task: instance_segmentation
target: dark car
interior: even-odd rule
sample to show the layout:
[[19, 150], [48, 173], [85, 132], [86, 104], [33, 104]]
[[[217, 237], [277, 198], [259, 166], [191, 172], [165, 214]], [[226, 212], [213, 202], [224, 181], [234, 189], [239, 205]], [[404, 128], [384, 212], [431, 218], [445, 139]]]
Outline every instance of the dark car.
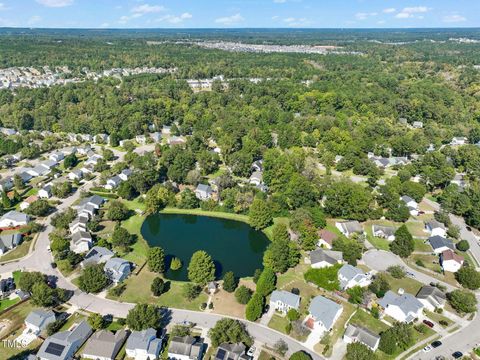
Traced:
[[462, 357], [463, 357], [463, 353], [459, 351], [457, 351], [452, 354], [452, 355], [454, 359], [458, 359]]
[[429, 327], [432, 328], [434, 327], [434, 325], [431, 321], [427, 320], [423, 320], [423, 323]]
[[431, 345], [433, 348], [436, 348], [442, 345], [442, 342], [437, 340], [437, 341], [432, 342]]

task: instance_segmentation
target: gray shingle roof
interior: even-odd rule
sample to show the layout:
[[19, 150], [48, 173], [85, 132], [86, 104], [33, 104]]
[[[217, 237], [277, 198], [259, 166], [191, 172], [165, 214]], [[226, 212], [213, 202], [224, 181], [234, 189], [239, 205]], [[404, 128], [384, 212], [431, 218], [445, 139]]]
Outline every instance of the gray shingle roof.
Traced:
[[339, 261], [343, 260], [343, 256], [342, 252], [338, 251], [325, 250], [321, 249], [320, 249], [315, 250], [310, 252], [310, 256], [311, 264], [314, 264], [322, 262], [328, 262], [328, 263], [333, 265], [337, 263]]
[[275, 302], [280, 301], [280, 302], [289, 306], [293, 308], [298, 309], [300, 302], [300, 296], [287, 291], [281, 290], [276, 290], [272, 292], [270, 300], [271, 302]]
[[437, 249], [444, 247], [447, 247], [453, 250], [454, 250], [454, 246], [452, 242], [449, 240], [443, 237], [436, 235], [437, 236], [429, 237], [428, 240], [430, 244], [434, 250]]
[[416, 296], [417, 299], [423, 299], [427, 300], [435, 307], [439, 307], [445, 304], [446, 300], [446, 294], [441, 291], [441, 290], [434, 286], [426, 285], [428, 286], [423, 286], [419, 291]]
[[356, 278], [357, 277], [364, 276], [365, 274], [362, 270], [349, 264], [345, 264], [340, 269], [338, 273], [341, 288], [344, 288], [347, 284], [350, 281]]
[[334, 323], [335, 317], [339, 310], [342, 309], [342, 306], [322, 296], [317, 296], [313, 298], [310, 304], [309, 309], [310, 314], [315, 318], [315, 321], [322, 323], [325, 328], [328, 329], [332, 328]]
[[351, 324], [349, 324], [345, 332], [345, 336], [346, 336], [367, 346], [372, 349], [376, 348], [380, 340], [380, 336], [372, 332], [365, 328]]
[[45, 321], [53, 316], [54, 319], [55, 317], [54, 311], [50, 310], [37, 309], [32, 311], [31, 311], [25, 320], [25, 323], [31, 324], [41, 329], [45, 326]]
[[172, 338], [169, 347], [168, 352], [174, 354], [187, 356], [191, 359], [198, 359], [201, 357], [203, 350], [203, 342], [197, 341], [195, 337], [190, 336], [180, 337], [177, 336]]
[[149, 354], [153, 354], [157, 355], [160, 351], [162, 343], [161, 339], [156, 338], [156, 331], [151, 328], [141, 331], [133, 331], [129, 337], [127, 341], [126, 348], [129, 349], [144, 350]]
[[94, 356], [100, 358], [109, 358], [114, 359], [118, 353], [124, 342], [127, 336], [127, 332], [123, 329], [118, 331], [114, 334], [107, 330], [100, 330], [94, 333], [87, 342], [83, 351], [84, 357], [85, 355]]
[[403, 295], [398, 295], [391, 291], [388, 291], [383, 298], [378, 301], [379, 305], [385, 308], [389, 305], [393, 305], [397, 306], [406, 314], [411, 312], [416, 313], [419, 309], [423, 308], [423, 304], [416, 298], [412, 295], [408, 293], [404, 293]]

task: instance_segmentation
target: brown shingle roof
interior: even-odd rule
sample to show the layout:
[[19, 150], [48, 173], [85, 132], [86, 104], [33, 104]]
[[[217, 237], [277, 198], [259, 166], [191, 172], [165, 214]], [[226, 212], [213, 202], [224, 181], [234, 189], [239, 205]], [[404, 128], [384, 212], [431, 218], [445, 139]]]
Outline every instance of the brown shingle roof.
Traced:
[[319, 238], [323, 240], [330, 245], [332, 245], [333, 241], [338, 238], [337, 234], [325, 229], [322, 229], [318, 231], [318, 234]]

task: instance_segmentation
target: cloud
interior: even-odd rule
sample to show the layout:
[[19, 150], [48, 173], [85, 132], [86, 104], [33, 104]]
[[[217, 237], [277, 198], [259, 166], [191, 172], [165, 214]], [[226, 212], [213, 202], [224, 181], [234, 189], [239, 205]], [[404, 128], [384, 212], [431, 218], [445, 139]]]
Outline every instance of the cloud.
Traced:
[[164, 11], [165, 9], [163, 6], [157, 5], [142, 4], [131, 9], [131, 12], [137, 14], [141, 14], [156, 13]]
[[458, 14], [452, 14], [443, 17], [442, 21], [446, 23], [453, 23], [464, 22], [468, 20], [463, 16]]
[[186, 12], [178, 16], [172, 15], [170, 14], [162, 17], [156, 20], [158, 22], [167, 22], [171, 24], [177, 24], [181, 23], [186, 20], [190, 19], [193, 17], [190, 13]]
[[215, 19], [215, 23], [228, 26], [231, 25], [233, 25], [244, 21], [245, 19], [240, 15], [242, 14], [238, 13], [237, 14], [230, 16], [222, 17]]
[[74, 2], [74, 0], [36, 0], [36, 2], [44, 6], [48, 7], [57, 8], [69, 6], [73, 4]]
[[355, 18], [358, 20], [365, 20], [370, 17], [373, 17], [378, 15], [378, 13], [374, 12], [368, 13], [360, 12], [355, 14]]
[[385, 10], [384, 8], [382, 12], [385, 13], [392, 13], [396, 12], [396, 9], [394, 8], [386, 8]]
[[401, 19], [410, 18], [414, 18], [416, 17], [423, 20], [423, 16], [419, 15], [415, 15], [421, 13], [425, 13], [431, 10], [432, 9], [425, 6], [417, 6], [415, 7], [406, 7], [401, 10], [395, 17]]
[[310, 24], [310, 22], [309, 20], [305, 18], [301, 18], [289, 17], [290, 18], [286, 18], [283, 20], [287, 25], [288, 26], [293, 27], [297, 27], [306, 26]]
[[111, 25], [107, 22], [102, 23], [99, 27], [102, 28], [107, 28]]

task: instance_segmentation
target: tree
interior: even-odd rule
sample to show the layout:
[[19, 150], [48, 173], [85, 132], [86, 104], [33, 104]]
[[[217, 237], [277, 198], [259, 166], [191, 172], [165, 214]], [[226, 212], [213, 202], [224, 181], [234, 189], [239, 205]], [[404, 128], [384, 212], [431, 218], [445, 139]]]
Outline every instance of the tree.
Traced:
[[326, 191], [325, 211], [333, 217], [343, 218], [362, 221], [367, 220], [370, 213], [370, 206], [373, 199], [371, 194], [364, 186], [345, 180], [333, 182]]
[[242, 285], [236, 289], [235, 293], [235, 297], [238, 303], [243, 304], [247, 304], [251, 298], [253, 293], [252, 290], [247, 287], [243, 285]]
[[181, 325], [174, 325], [170, 333], [172, 337], [175, 336], [177, 336], [182, 337], [191, 335], [191, 329], [189, 326]]
[[63, 229], [68, 229], [70, 224], [75, 218], [77, 216], [77, 212], [70, 208], [64, 212], [57, 214], [53, 215], [51, 222], [52, 226], [53, 226], [58, 229], [58, 228]]
[[72, 186], [70, 182], [65, 182], [61, 183], [54, 183], [52, 187], [52, 194], [57, 197], [62, 198], [66, 198], [73, 190]]
[[126, 319], [126, 323], [129, 328], [134, 331], [141, 331], [150, 328], [158, 329], [160, 325], [161, 317], [160, 309], [154, 305], [148, 304], [138, 304], [128, 312]]
[[261, 230], [270, 225], [273, 219], [271, 208], [263, 199], [256, 198], [250, 207], [249, 214], [249, 222], [252, 227], [257, 230]]
[[406, 273], [403, 267], [399, 265], [393, 265], [389, 267], [388, 266], [387, 270], [394, 278], [399, 279], [404, 278], [406, 275]]
[[477, 309], [477, 300], [475, 294], [467, 290], [455, 290], [447, 294], [447, 298], [451, 306], [456, 310], [461, 313], [474, 313]]
[[200, 250], [193, 254], [188, 267], [188, 276], [189, 280], [196, 284], [205, 285], [206, 283], [215, 279], [215, 266], [213, 261], [211, 257], [204, 251]]
[[471, 290], [477, 290], [480, 286], [480, 272], [478, 272], [471, 266], [465, 266], [461, 268], [455, 273], [455, 277], [457, 280], [462, 286]]
[[64, 161], [64, 166], [66, 169], [70, 169], [76, 166], [78, 162], [78, 159], [74, 153], [65, 156]]
[[273, 270], [269, 268], [265, 268], [260, 276], [256, 285], [256, 293], [261, 294], [259, 295], [265, 296], [269, 295], [275, 288], [276, 282], [276, 276]]
[[154, 279], [151, 285], [151, 290], [154, 296], [158, 297], [167, 291], [168, 291], [168, 284], [164, 282], [164, 281], [162, 278], [158, 277]]
[[346, 292], [349, 296], [349, 302], [355, 304], [360, 304], [363, 302], [363, 298], [365, 290], [366, 289], [359, 286], [354, 286], [354, 287], [347, 289]]
[[392, 354], [396, 352], [397, 348], [401, 350], [405, 350], [409, 348], [414, 342], [413, 330], [411, 324], [402, 323], [396, 322], [394, 326], [386, 330], [380, 334], [381, 338], [379, 348], [383, 351], [388, 354]]
[[460, 240], [456, 245], [457, 249], [460, 251], [465, 252], [469, 250], [470, 246], [467, 240]]
[[26, 210], [27, 213], [32, 215], [37, 216], [43, 217], [49, 214], [52, 209], [52, 208], [47, 200], [42, 199], [38, 199], [31, 204], [30, 205]]
[[37, 283], [45, 283], [46, 279], [45, 275], [39, 272], [21, 272], [20, 275], [17, 285], [17, 287], [24, 291], [28, 292], [32, 292], [32, 290], [33, 286]]
[[55, 302], [55, 290], [51, 288], [44, 282], [37, 282], [32, 286], [31, 295], [31, 299], [34, 305], [44, 307], [54, 306]]
[[136, 239], [135, 235], [131, 234], [124, 228], [118, 225], [117, 225], [114, 230], [112, 236], [111, 242], [113, 246], [118, 247], [126, 251], [128, 250], [130, 246], [134, 243]]
[[243, 323], [237, 320], [232, 319], [228, 318], [224, 318], [216, 322], [215, 326], [210, 329], [208, 333], [210, 339], [212, 343], [212, 346], [217, 347], [223, 343], [243, 343], [248, 346], [250, 346], [253, 344], [253, 340], [248, 333]]
[[102, 329], [106, 326], [106, 322], [104, 318], [101, 314], [97, 313], [91, 313], [87, 319], [88, 323], [92, 329], [97, 330]]
[[22, 190], [24, 187], [24, 183], [22, 178], [19, 174], [15, 174], [13, 178], [13, 183], [16, 189], [18, 190]]
[[184, 286], [183, 290], [183, 294], [185, 298], [189, 301], [191, 301], [198, 297], [198, 296], [202, 290], [202, 289], [199, 285], [190, 283], [186, 283]]
[[312, 360], [312, 356], [304, 351], [298, 351], [294, 353], [289, 357], [289, 360]]
[[339, 237], [333, 241], [332, 249], [336, 251], [341, 251], [343, 254], [343, 259], [351, 265], [356, 266], [357, 260], [361, 259], [363, 251], [363, 245], [358, 241], [350, 239], [343, 237]]
[[174, 270], [179, 270], [182, 266], [182, 262], [179, 258], [175, 257], [173, 257], [170, 264], [170, 269], [176, 271]]
[[300, 314], [297, 310], [292, 308], [287, 313], [287, 317], [290, 322], [294, 321], [299, 320], [300, 316]]
[[393, 253], [398, 255], [404, 258], [408, 257], [414, 250], [415, 244], [413, 238], [405, 224], [398, 228], [395, 232], [395, 238], [390, 245], [390, 248]]
[[117, 194], [122, 198], [128, 200], [132, 200], [136, 198], [139, 194], [133, 185], [128, 181], [124, 181], [122, 182], [121, 182], [117, 190]]
[[283, 273], [292, 267], [298, 264], [300, 257], [300, 253], [296, 244], [288, 240], [282, 239], [275, 240], [269, 244], [264, 254], [263, 261], [264, 266], [272, 269], [276, 272]]
[[237, 279], [232, 271], [227, 271], [229, 272], [226, 272], [223, 278], [223, 289], [228, 292], [234, 292], [238, 285], [238, 279]]
[[184, 209], [194, 209], [199, 207], [200, 202], [198, 198], [196, 196], [194, 192], [187, 188], [181, 193], [181, 197], [178, 203], [178, 207]]
[[118, 200], [111, 200], [106, 214], [107, 218], [108, 219], [114, 221], [122, 221], [128, 219], [130, 213], [129, 209], [125, 206], [125, 204]]
[[369, 348], [363, 344], [358, 342], [354, 342], [347, 345], [347, 347], [346, 360], [373, 360], [377, 359], [377, 357], [375, 353]]
[[265, 301], [265, 297], [258, 293], [255, 293], [247, 304], [246, 309], [246, 319], [250, 321], [255, 321], [259, 318], [260, 318], [263, 312]]
[[287, 353], [288, 349], [288, 345], [284, 340], [280, 339], [274, 344], [274, 351], [279, 354], [283, 357]]
[[103, 264], [97, 264], [86, 267], [82, 272], [78, 279], [79, 288], [83, 291], [89, 293], [97, 293], [104, 289], [108, 284], [108, 279], [104, 272], [103, 268]]
[[273, 242], [274, 241], [289, 241], [290, 237], [287, 226], [285, 223], [278, 223], [273, 226], [272, 235]]
[[147, 260], [147, 264], [148, 268], [151, 272], [160, 273], [164, 273], [165, 269], [165, 257], [164, 250], [160, 247], [152, 247], [148, 249]]
[[169, 199], [171, 195], [169, 191], [164, 187], [158, 184], [149, 189], [146, 194], [145, 201], [146, 209], [146, 213], [149, 214], [157, 213], [165, 207], [168, 203]]
[[369, 290], [371, 291], [379, 298], [383, 297], [387, 291], [391, 289], [391, 287], [385, 275], [381, 273], [379, 273], [374, 279], [369, 286]]

